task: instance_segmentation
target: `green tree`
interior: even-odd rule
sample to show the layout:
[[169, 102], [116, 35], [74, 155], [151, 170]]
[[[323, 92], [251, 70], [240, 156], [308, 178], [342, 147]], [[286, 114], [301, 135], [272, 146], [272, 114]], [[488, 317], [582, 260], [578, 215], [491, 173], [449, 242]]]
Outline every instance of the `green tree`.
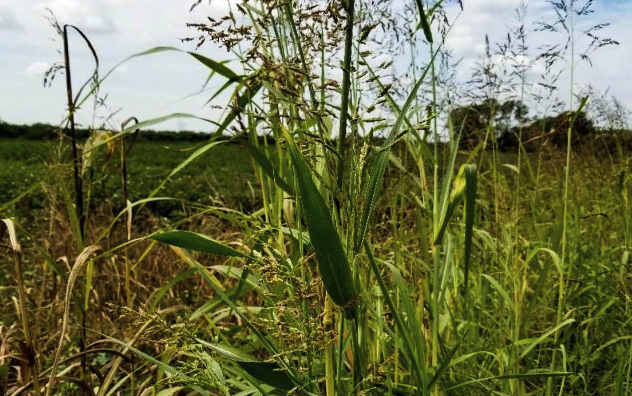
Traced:
[[461, 145], [465, 148], [473, 148], [481, 142], [485, 140], [488, 129], [494, 136], [488, 136], [487, 139], [498, 139], [509, 134], [522, 119], [523, 122], [527, 120], [528, 108], [525, 104], [518, 100], [508, 100], [504, 102], [500, 102], [495, 99], [489, 99], [481, 102], [458, 107], [454, 109], [450, 112], [450, 117], [456, 130], [462, 132]]

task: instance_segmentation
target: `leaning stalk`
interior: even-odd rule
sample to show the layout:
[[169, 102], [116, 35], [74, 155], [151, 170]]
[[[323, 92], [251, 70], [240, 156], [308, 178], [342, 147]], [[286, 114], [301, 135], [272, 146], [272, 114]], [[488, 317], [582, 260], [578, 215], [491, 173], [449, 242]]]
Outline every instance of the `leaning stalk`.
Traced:
[[[83, 250], [85, 238], [84, 239], [85, 227], [85, 215], [83, 203], [83, 197], [82, 182], [80, 172], [80, 158], [78, 150], [75, 126], [74, 114], [76, 110], [73, 97], [68, 36], [68, 24], [63, 27], [63, 42], [67, 100], [69, 116], [68, 116], [71, 134], [75, 193], [75, 207], [79, 223], [78, 245], [79, 251]], [[81, 313], [80, 347], [81, 357], [81, 362], [82, 378], [87, 366], [86, 357], [84, 353], [86, 349], [86, 335], [85, 331], [86, 325], [86, 317], [85, 306], [81, 306]]]

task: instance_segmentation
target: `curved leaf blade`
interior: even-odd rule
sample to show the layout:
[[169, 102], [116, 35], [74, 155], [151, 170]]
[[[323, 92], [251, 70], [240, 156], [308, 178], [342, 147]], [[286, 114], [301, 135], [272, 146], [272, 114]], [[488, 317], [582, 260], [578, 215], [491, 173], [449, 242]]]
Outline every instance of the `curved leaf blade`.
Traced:
[[150, 236], [149, 238], [156, 241], [170, 245], [194, 251], [230, 257], [245, 257], [245, 255], [234, 249], [228, 246], [203, 235], [187, 231], [174, 230], [174, 231], [161, 232]]
[[311, 173], [305, 159], [288, 131], [283, 128], [283, 133], [286, 140], [298, 182], [302, 208], [305, 215], [312, 245], [316, 253], [320, 274], [323, 280], [324, 286], [334, 302], [345, 309], [346, 316], [351, 319], [357, 313], [355, 308], [357, 296], [349, 263], [337, 231], [333, 223], [330, 211], [323, 197], [313, 181]]

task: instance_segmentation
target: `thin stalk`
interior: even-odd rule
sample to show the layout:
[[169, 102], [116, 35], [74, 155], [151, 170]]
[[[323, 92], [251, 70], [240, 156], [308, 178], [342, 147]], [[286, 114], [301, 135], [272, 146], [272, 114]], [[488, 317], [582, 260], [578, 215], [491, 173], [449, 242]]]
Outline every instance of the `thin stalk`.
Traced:
[[[66, 88], [69, 117], [69, 121], [71, 133], [75, 195], [75, 204], [79, 225], [78, 246], [80, 251], [84, 249], [85, 215], [83, 203], [83, 189], [80, 171], [80, 160], [77, 144], [74, 116], [75, 110], [75, 103], [73, 98], [68, 35], [68, 25], [64, 25], [63, 30], [64, 62], [65, 66]], [[85, 353], [86, 341], [86, 317], [85, 306], [81, 306], [81, 313], [80, 345], [81, 359], [81, 374], [83, 378], [87, 366], [87, 362]]]
[[[335, 396], [335, 385], [334, 358], [335, 341], [332, 338], [329, 342], [325, 350], [325, 366], [326, 388], [326, 396]], [[333, 331], [333, 304], [328, 295], [325, 299], [325, 305], [323, 325], [326, 333], [329, 333]]]
[[[521, 305], [524, 299], [525, 289], [528, 283], [527, 272], [527, 266], [520, 263], [520, 257], [518, 249], [519, 243], [519, 217], [520, 191], [522, 174], [523, 154], [524, 148], [523, 141], [524, 119], [521, 108], [519, 108], [518, 127], [518, 151], [516, 184], [514, 198], [514, 244], [512, 251], [514, 255], [514, 291], [514, 317], [513, 348], [514, 374], [519, 374], [520, 368], [520, 364], [519, 360], [520, 350], [519, 342], [524, 324], [523, 311]], [[527, 78], [526, 71], [522, 63], [519, 65], [520, 91], [520, 101], [519, 106], [523, 106], [525, 95]], [[521, 29], [525, 24], [527, 9], [526, 3], [522, 2], [521, 7], [522, 12], [518, 15], [521, 22]], [[521, 53], [526, 55], [527, 49], [525, 33], [520, 33], [519, 39], [521, 44]], [[517, 395], [523, 395], [525, 390], [523, 381], [517, 381]], [[525, 159], [528, 168], [528, 158]]]
[[27, 359], [32, 371], [33, 383], [34, 392], [36, 396], [40, 396], [39, 373], [39, 369], [37, 363], [34, 345], [28, 321], [28, 314], [26, 306], [26, 296], [23, 277], [22, 276], [22, 263], [20, 250], [14, 248], [13, 251], [15, 266], [16, 279], [18, 288], [20, 314], [23, 330], [27, 352], [28, 354]]
[[[566, 14], [569, 20], [570, 46], [571, 53], [570, 66], [569, 105], [569, 124], [567, 132], [567, 145], [565, 171], [563, 221], [561, 247], [561, 266], [559, 283], [558, 302], [556, 324], [561, 322], [563, 315], [562, 311], [563, 309], [565, 293], [565, 278], [564, 274], [567, 257], [567, 239], [568, 217], [568, 199], [571, 158], [571, 153], [572, 131], [573, 127], [572, 118], [574, 91], [575, 43], [575, 34], [573, 13], [576, 12], [572, 9]], [[553, 351], [551, 370], [555, 369], [556, 363], [557, 351]], [[552, 378], [547, 383], [547, 396], [550, 396], [552, 392]], [[554, 336], [554, 345], [558, 344], [560, 335], [560, 331], [556, 330]], [[573, 4], [571, 1], [571, 8]]]
[[[436, 103], [437, 97], [436, 68], [435, 70], [434, 56], [431, 60], [432, 88], [432, 95], [433, 99], [432, 103], [433, 123], [434, 145], [434, 155], [435, 159], [433, 177], [433, 241], [439, 230], [440, 213], [439, 212], [439, 178], [438, 147], [439, 141], [437, 116], [436, 118], [437, 107]], [[432, 248], [433, 260], [433, 287], [434, 287], [432, 303], [433, 317], [432, 324], [431, 347], [431, 365], [434, 367], [438, 365], [438, 326], [439, 322], [438, 315], [438, 306], [437, 302], [438, 298], [438, 278], [439, 258], [437, 246], [433, 244]], [[433, 43], [430, 43], [430, 54], [434, 54]]]
[[344, 57], [342, 69], [343, 74], [341, 98], [341, 104], [338, 143], [338, 152], [340, 156], [338, 160], [337, 173], [337, 183], [340, 188], [342, 186], [344, 174], [346, 139], [348, 115], [351, 67], [351, 61], [353, 46], [354, 5], [356, 0], [347, 0], [346, 5], [346, 15], [345, 38]]
[[85, 216], [83, 204], [83, 195], [82, 182], [80, 172], [80, 159], [78, 149], [74, 116], [75, 110], [75, 103], [73, 99], [73, 95], [71, 75], [69, 47], [68, 32], [68, 24], [63, 27], [63, 35], [64, 57], [66, 86], [67, 102], [69, 115], [68, 116], [71, 134], [74, 178], [75, 194], [75, 202], [76, 210], [79, 221], [79, 229], [80, 235], [79, 250], [83, 250], [84, 236], [84, 230]]
[[[128, 207], [129, 198], [128, 191], [128, 181], [127, 156], [134, 143], [133, 140], [130, 146], [126, 148], [125, 139], [124, 137], [121, 141], [121, 164], [123, 199], [123, 203], [126, 208]], [[131, 276], [131, 267], [127, 250], [125, 250], [125, 286], [127, 307], [131, 309], [132, 307], [132, 301], [131, 284], [130, 280]], [[131, 239], [131, 234], [132, 212], [131, 208], [127, 209], [128, 220], [126, 224], [126, 240], [128, 243]], [[132, 117], [121, 123], [121, 131], [125, 130], [125, 127], [132, 121], [138, 124], [138, 119]], [[134, 139], [137, 137], [139, 130], [135, 130]]]

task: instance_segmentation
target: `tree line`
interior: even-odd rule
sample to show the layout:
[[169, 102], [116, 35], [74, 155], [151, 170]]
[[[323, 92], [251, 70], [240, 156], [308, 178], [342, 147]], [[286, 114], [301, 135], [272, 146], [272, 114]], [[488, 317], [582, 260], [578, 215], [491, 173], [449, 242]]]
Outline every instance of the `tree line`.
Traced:
[[[544, 145], [562, 148], [567, 146], [567, 136], [569, 125], [574, 114], [569, 111], [562, 111], [555, 114], [543, 116], [529, 116], [529, 107], [518, 100], [509, 100], [502, 102], [495, 99], [489, 99], [467, 105], [456, 107], [449, 112], [449, 119], [456, 134], [460, 136], [460, 145], [466, 149], [472, 149], [484, 142], [488, 148], [495, 144], [502, 150], [517, 150], [521, 145], [528, 151], [532, 151]], [[609, 124], [598, 124], [595, 116], [590, 116], [587, 111], [582, 111], [575, 116], [572, 128], [571, 142], [573, 146], [592, 141], [596, 139], [608, 141], [615, 139], [627, 141], [632, 140], [632, 134], [623, 119]]]
[[[0, 138], [18, 138], [34, 140], [46, 140], [60, 137], [69, 136], [69, 131], [65, 129], [45, 123], [36, 123], [28, 125], [11, 124], [6, 122], [0, 121]], [[209, 139], [209, 133], [190, 131], [164, 131], [144, 130], [138, 135], [138, 140], [145, 141], [172, 141], [195, 142], [204, 141]], [[90, 135], [91, 129], [87, 128], [76, 128], [76, 137], [81, 140], [87, 140]]]
[[[460, 137], [460, 146], [464, 149], [472, 149], [481, 144], [490, 149], [495, 143], [499, 149], [507, 151], [519, 149], [520, 143], [528, 151], [533, 151], [545, 145], [562, 148], [567, 145], [567, 132], [572, 114], [568, 111], [562, 111], [556, 114], [545, 116], [530, 116], [528, 106], [518, 100], [509, 100], [502, 102], [495, 99], [488, 99], [482, 101], [455, 107], [448, 113], [449, 120], [456, 135]], [[572, 145], [577, 145], [597, 139], [607, 142], [626, 142], [632, 150], [632, 134], [624, 120], [612, 120], [604, 126], [599, 116], [590, 116], [585, 110], [577, 115], [573, 124]], [[70, 135], [68, 130], [45, 123], [36, 123], [28, 125], [12, 124], [0, 120], [0, 138], [39, 140], [53, 139]], [[212, 136], [208, 133], [191, 131], [166, 131], [144, 130], [138, 136], [139, 141], [171, 142], [175, 141], [188, 142], [199, 142], [207, 140]], [[76, 128], [77, 139], [86, 140], [90, 136], [91, 128]], [[381, 141], [380, 137], [376, 136], [374, 140]]]

